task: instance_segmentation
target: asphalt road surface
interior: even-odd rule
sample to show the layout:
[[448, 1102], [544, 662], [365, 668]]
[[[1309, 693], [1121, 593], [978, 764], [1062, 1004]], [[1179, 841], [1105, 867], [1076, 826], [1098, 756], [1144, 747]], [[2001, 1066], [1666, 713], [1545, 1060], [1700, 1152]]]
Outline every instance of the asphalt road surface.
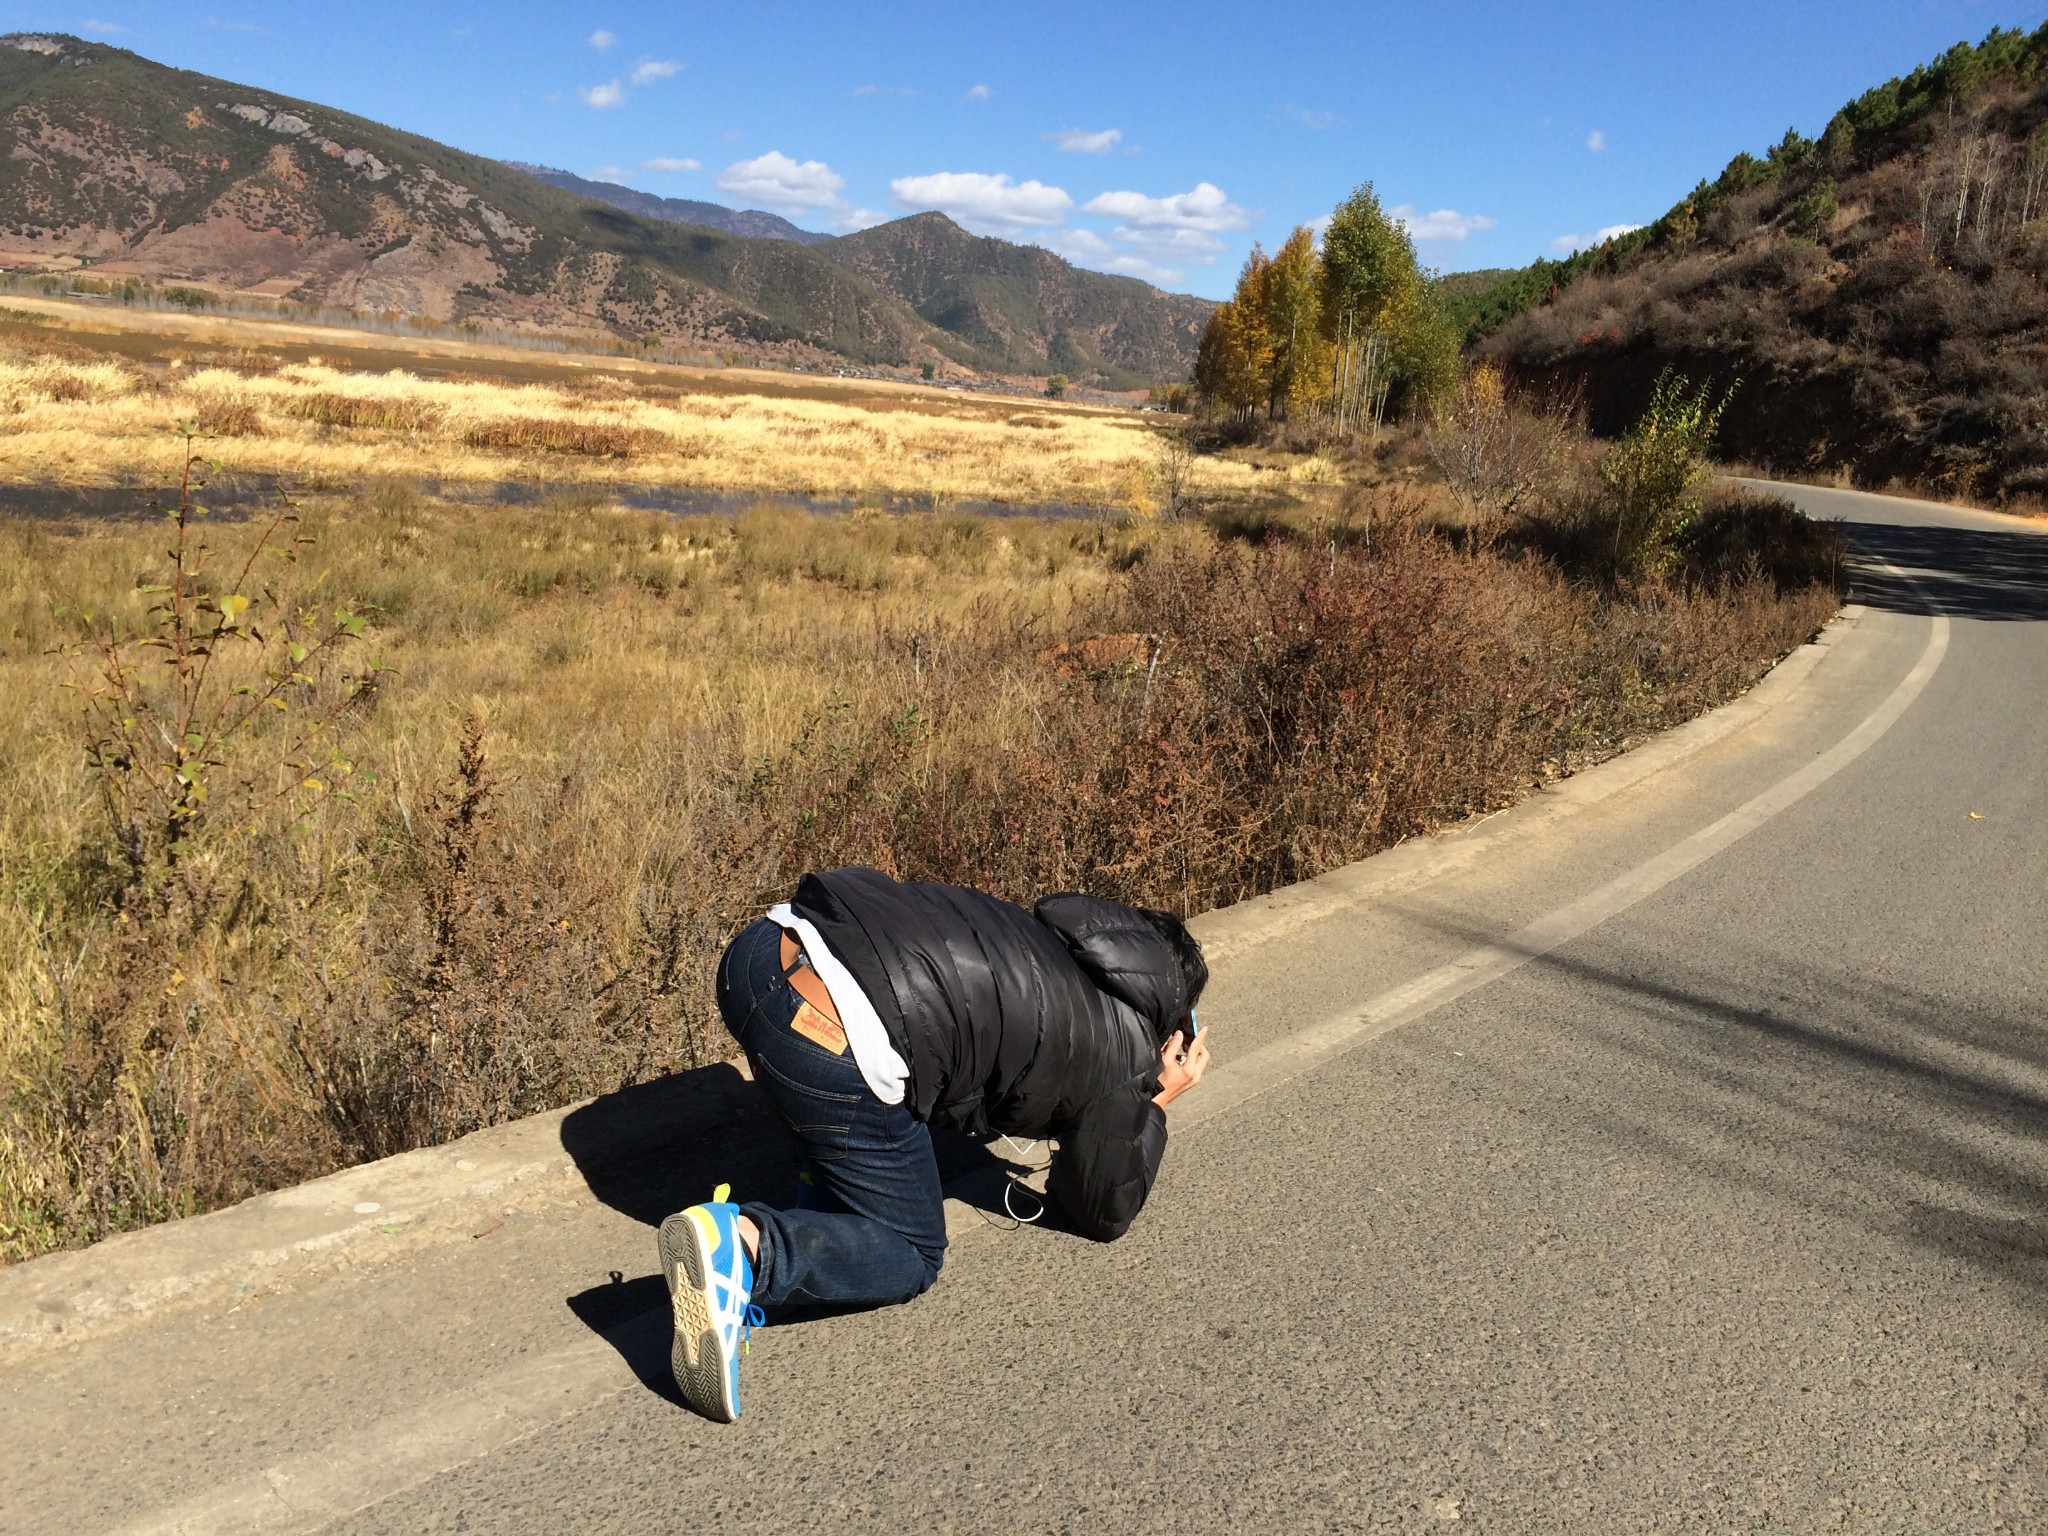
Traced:
[[673, 1401], [652, 1224], [720, 1177], [772, 1195], [790, 1171], [759, 1117], [596, 1182], [597, 1199], [376, 1270], [42, 1355], [7, 1381], [0, 1417], [0, 1524], [11, 1530], [662, 1531], [2048, 1531], [2048, 539], [2013, 522], [1825, 490], [1790, 491], [1814, 515], [1842, 517], [1872, 565], [1821, 661], [1784, 702], [1681, 762], [1469, 865], [1326, 917], [1228, 961], [1203, 1006], [1221, 1065], [1181, 1106], [1154, 1201], [1130, 1236], [1111, 1247], [973, 1216], [936, 1290], [905, 1308], [787, 1323], [756, 1334], [737, 1426], [702, 1423]]

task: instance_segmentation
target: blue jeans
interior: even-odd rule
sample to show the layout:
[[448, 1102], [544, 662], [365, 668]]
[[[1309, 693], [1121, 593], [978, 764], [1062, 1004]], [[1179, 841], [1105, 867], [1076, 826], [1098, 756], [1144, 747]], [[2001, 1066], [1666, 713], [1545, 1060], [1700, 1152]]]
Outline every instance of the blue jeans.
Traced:
[[876, 1305], [906, 1301], [927, 1289], [938, 1277], [947, 1243], [941, 1185], [928, 1127], [902, 1105], [884, 1105], [868, 1087], [851, 1052], [837, 1055], [790, 1028], [800, 1000], [784, 974], [779, 958], [780, 928], [764, 919], [751, 924], [729, 946], [718, 969], [717, 1000], [725, 1024], [750, 1061], [753, 1075], [799, 1143], [806, 1181], [796, 1210], [781, 1210], [754, 1202], [741, 1208], [762, 1230], [753, 1297], [761, 1305]]

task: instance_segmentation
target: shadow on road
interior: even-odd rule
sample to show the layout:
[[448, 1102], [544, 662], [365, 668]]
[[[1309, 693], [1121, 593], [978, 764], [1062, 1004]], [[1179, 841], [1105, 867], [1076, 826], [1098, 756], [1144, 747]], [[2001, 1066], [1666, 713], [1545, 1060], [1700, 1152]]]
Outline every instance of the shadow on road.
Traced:
[[[793, 1136], [735, 1064], [726, 1063], [675, 1074], [600, 1097], [564, 1118], [561, 1143], [599, 1201], [649, 1228], [643, 1261], [651, 1268], [655, 1261], [653, 1230], [673, 1212], [709, 1198], [717, 1184], [729, 1183], [737, 1199], [787, 1207], [795, 1203], [799, 1175]], [[657, 1268], [651, 1273], [612, 1272], [610, 1281], [567, 1298], [567, 1306], [584, 1324], [612, 1344], [646, 1387], [671, 1401], [679, 1402], [669, 1370], [667, 1286]], [[1006, 1175], [1017, 1167], [970, 1137], [934, 1131], [934, 1149], [947, 1195], [966, 1201], [994, 1221], [1012, 1225], [1001, 1206]], [[791, 1310], [769, 1319], [776, 1326], [806, 1322], [826, 1313]]]
[[1914, 614], [1938, 613], [1976, 619], [2019, 622], [2048, 620], [2048, 536], [2032, 533], [1849, 522], [1842, 529], [1854, 548], [1895, 565], [1912, 578], [1912, 583], [1859, 562], [1853, 581], [1854, 599], [1879, 609]]
[[1626, 1011], [1592, 1010], [1593, 1019], [1628, 1019], [1630, 1028], [1607, 1030], [1610, 1045], [1652, 1068], [1661, 1086], [1657, 1114], [1627, 1114], [1619, 1106], [1645, 1101], [1620, 1095], [1591, 1110], [1617, 1136], [1695, 1167], [1707, 1163], [1727, 1178], [1967, 1263], [2048, 1313], [2048, 1056], [2037, 1017], [2016, 1017], [1996, 1003], [1931, 994], [1841, 973], [1783, 973], [1775, 986], [1784, 999], [1773, 1007], [1724, 995], [1711, 974], [1661, 982], [1612, 974], [1553, 956], [1543, 963], [1626, 1005]]
[[725, 1063], [678, 1073], [600, 1097], [570, 1113], [562, 1122], [561, 1142], [598, 1200], [650, 1228], [681, 1207], [706, 1199], [715, 1185], [723, 1181], [748, 1194], [760, 1189], [770, 1199], [795, 1186], [796, 1172], [788, 1137], [758, 1092], [734, 1064]]
[[[1570, 979], [1574, 1022], [1561, 1036], [1557, 1053], [1508, 1063], [1495, 1088], [1505, 1107], [1541, 1104], [1564, 1125], [1574, 1122], [1638, 1157], [1705, 1175], [1717, 1185], [1755, 1190], [1782, 1207], [1851, 1222], [1969, 1266], [2037, 1312], [2048, 1316], [2048, 1034], [2040, 1023], [2048, 998], [1950, 985], [1939, 995], [1816, 961], [1740, 967], [1692, 967], [1661, 954], [1605, 965], [1569, 952], [1537, 956], [1532, 971]], [[1759, 973], [1769, 976], [1767, 997], [1757, 997]]]

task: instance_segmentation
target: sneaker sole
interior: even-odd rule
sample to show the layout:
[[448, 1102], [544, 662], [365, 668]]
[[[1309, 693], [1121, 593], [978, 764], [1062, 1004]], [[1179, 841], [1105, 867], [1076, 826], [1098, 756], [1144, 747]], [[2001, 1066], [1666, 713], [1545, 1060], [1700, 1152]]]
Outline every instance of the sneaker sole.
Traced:
[[700, 1226], [684, 1212], [666, 1218], [658, 1234], [665, 1279], [671, 1293], [674, 1330], [670, 1364], [676, 1384], [690, 1406], [713, 1421], [733, 1423], [739, 1415], [739, 1406], [730, 1389], [731, 1372], [722, 1353], [709, 1299], [707, 1278], [711, 1272], [711, 1254], [705, 1246]]

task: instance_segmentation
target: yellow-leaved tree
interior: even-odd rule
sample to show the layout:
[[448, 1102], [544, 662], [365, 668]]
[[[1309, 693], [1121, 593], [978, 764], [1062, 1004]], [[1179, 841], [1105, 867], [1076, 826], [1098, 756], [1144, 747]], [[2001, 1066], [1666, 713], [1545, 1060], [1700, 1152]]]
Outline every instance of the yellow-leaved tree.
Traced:
[[1231, 300], [1213, 311], [1198, 351], [1195, 380], [1210, 407], [1249, 420], [1263, 403], [1269, 419], [1328, 419], [1340, 435], [1377, 431], [1389, 408], [1424, 410], [1457, 384], [1460, 337], [1403, 227], [1384, 212], [1370, 183], [1357, 188], [1332, 214], [1319, 249], [1311, 226], [1298, 226], [1270, 258], [1256, 246], [1244, 265]]

